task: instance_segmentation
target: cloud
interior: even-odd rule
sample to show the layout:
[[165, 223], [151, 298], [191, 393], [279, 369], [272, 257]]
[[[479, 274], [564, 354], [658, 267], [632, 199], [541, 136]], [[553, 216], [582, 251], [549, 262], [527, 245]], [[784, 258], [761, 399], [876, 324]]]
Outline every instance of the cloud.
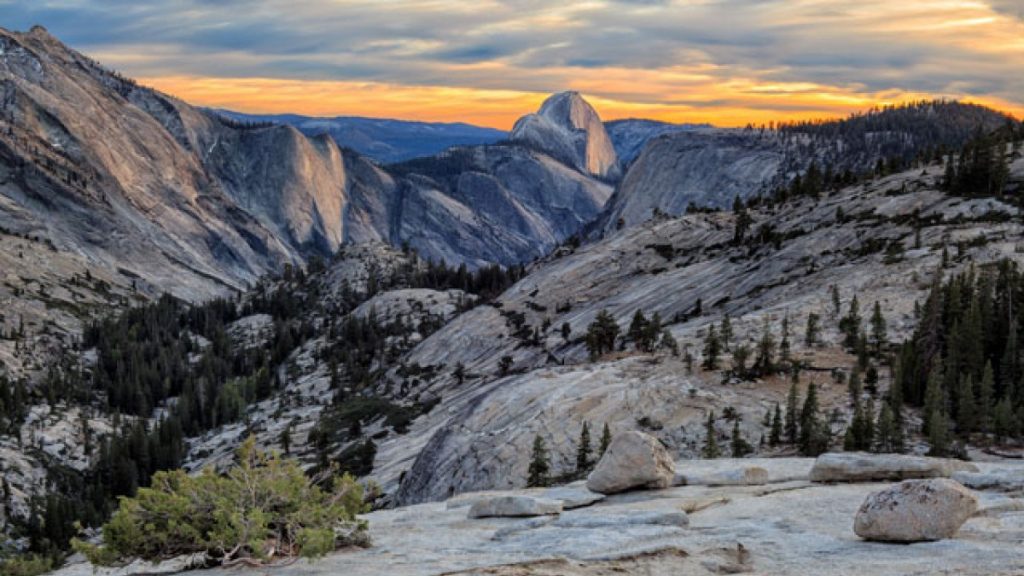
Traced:
[[[1021, 110], [1024, 87], [1024, 0], [989, 0], [986, 4], [931, 0], [909, 3], [867, 0], [854, 4], [838, 0], [581, 0], [558, 3], [539, 0], [366, 0], [293, 2], [289, 0], [38, 0], [30, 2], [0, 0], [5, 26], [23, 29], [40, 22], [63, 40], [127, 74], [153, 79], [176, 78], [175, 87], [189, 97], [181, 78], [234, 80], [239, 87], [247, 79], [351, 85], [367, 83], [426, 96], [446, 87], [463, 95], [514, 92], [530, 96], [571, 88], [580, 89], [621, 113], [643, 111], [686, 120], [689, 114], [713, 115], [717, 109], [723, 122], [743, 122], [743, 114], [838, 114], [888, 98], [941, 96], [974, 98]], [[314, 103], [292, 99], [297, 111], [308, 111]], [[799, 102], [790, 100], [795, 87], [801, 87]]]

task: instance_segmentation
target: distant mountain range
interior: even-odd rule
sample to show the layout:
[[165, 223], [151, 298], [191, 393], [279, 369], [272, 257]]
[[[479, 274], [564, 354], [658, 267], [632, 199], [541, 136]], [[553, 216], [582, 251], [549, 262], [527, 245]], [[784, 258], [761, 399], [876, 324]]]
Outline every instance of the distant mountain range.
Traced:
[[453, 146], [469, 146], [495, 143], [505, 138], [507, 133], [500, 130], [463, 123], [437, 123], [347, 116], [329, 117], [314, 117], [291, 114], [266, 115], [241, 113], [217, 108], [214, 112], [240, 122], [249, 123], [273, 123], [293, 126], [307, 136], [312, 137], [328, 133], [341, 147], [346, 147], [384, 164], [399, 162], [418, 157], [431, 156]]

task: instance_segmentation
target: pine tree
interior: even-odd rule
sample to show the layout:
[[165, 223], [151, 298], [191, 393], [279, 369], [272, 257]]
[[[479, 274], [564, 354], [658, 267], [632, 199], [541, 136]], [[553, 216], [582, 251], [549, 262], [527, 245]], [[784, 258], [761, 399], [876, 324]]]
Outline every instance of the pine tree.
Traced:
[[823, 433], [817, 398], [816, 384], [812, 382], [808, 387], [807, 394], [800, 415], [800, 449], [802, 454], [806, 456], [816, 456], [827, 449], [827, 439]]
[[713, 324], [709, 326], [705, 341], [703, 367], [705, 370], [712, 371], [718, 369], [718, 359], [720, 352], [720, 342]]
[[585, 421], [582, 427], [578, 446], [577, 450], [576, 467], [577, 472], [583, 472], [589, 469], [592, 465], [591, 458], [592, 449], [589, 428], [589, 424]]
[[710, 411], [708, 417], [706, 424], [705, 442], [702, 451], [702, 457], [706, 459], [714, 459], [720, 457], [720, 452], [717, 443], [714, 423], [715, 421], [715, 416], [713, 411]]
[[879, 413], [876, 428], [876, 451], [886, 453], [894, 452], [897, 443], [895, 437], [896, 435], [895, 422], [892, 410], [888, 403], [883, 403], [882, 407]]
[[934, 367], [929, 374], [924, 400], [922, 415], [922, 430], [928, 434], [931, 428], [930, 423], [930, 418], [934, 414], [945, 409], [945, 401], [942, 389], [942, 371]]
[[819, 341], [819, 336], [820, 328], [819, 324], [820, 320], [819, 315], [815, 313], [808, 313], [804, 342], [806, 347], [814, 347]]
[[849, 349], [855, 349], [858, 343], [861, 332], [861, 319], [859, 313], [859, 305], [857, 296], [855, 294], [850, 303], [850, 307], [847, 315], [842, 318], [839, 323], [839, 329], [844, 335], [844, 346]]
[[992, 427], [996, 442], [1000, 443], [1013, 433], [1013, 421], [1014, 415], [1010, 399], [1005, 397], [997, 403], [993, 411], [993, 423]]
[[880, 303], [875, 300], [873, 313], [870, 321], [871, 327], [871, 342], [873, 350], [876, 355], [880, 354], [884, 345], [887, 341], [887, 335], [886, 331], [887, 327], [885, 319], [881, 312]]
[[930, 414], [928, 420], [928, 441], [930, 445], [930, 449], [928, 453], [931, 456], [946, 456], [948, 452], [949, 442], [948, 421], [944, 410], [940, 408], [935, 408]]
[[752, 452], [752, 448], [748, 442], [742, 436], [739, 425], [739, 418], [734, 420], [731, 441], [731, 450], [733, 458], [741, 458]]
[[731, 342], [734, 337], [730, 316], [726, 314], [721, 321], [720, 334], [722, 349], [729, 352], [731, 348]]
[[957, 397], [957, 414], [956, 421], [958, 430], [962, 436], [967, 436], [976, 429], [976, 415], [973, 380], [969, 374], [961, 380]]
[[991, 432], [991, 420], [994, 407], [994, 375], [991, 362], [987, 362], [984, 369], [982, 378], [979, 386], [976, 405], [977, 420], [976, 425], [977, 429], [985, 433]]
[[612, 439], [610, 429], [607, 423], [604, 423], [602, 433], [599, 446], [599, 458], [603, 456], [607, 450], [610, 444]]
[[531, 461], [528, 470], [528, 476], [527, 487], [544, 487], [548, 485], [549, 481], [550, 464], [547, 450], [543, 440], [538, 434], [534, 439], [532, 449]]
[[648, 321], [641, 310], [637, 309], [633, 316], [626, 336], [632, 341], [637, 349], [640, 350], [644, 348], [644, 337]]
[[838, 318], [841, 313], [841, 301], [840, 296], [839, 289], [837, 285], [831, 285], [831, 296], [833, 308], [833, 318]]
[[757, 353], [753, 368], [756, 373], [763, 376], [772, 374], [774, 370], [774, 362], [775, 342], [770, 329], [769, 319], [766, 315], [763, 320], [762, 333], [757, 346]]
[[772, 419], [769, 440], [770, 445], [774, 447], [780, 444], [782, 440], [782, 436], [783, 428], [781, 410], [779, 403], [776, 402]]
[[787, 399], [787, 405], [785, 417], [785, 435], [788, 443], [792, 444], [796, 444], [799, 437], [799, 399], [796, 382], [793, 382], [790, 387]]

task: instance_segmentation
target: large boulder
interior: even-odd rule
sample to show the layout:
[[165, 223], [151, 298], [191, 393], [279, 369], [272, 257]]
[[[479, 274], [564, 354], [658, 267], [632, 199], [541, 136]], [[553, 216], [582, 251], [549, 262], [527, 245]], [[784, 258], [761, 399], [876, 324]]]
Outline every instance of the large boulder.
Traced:
[[810, 480], [817, 482], [857, 482], [890, 481], [931, 478], [949, 478], [954, 472], [963, 471], [978, 472], [977, 466], [957, 460], [893, 454], [876, 454], [851, 452], [849, 453], [829, 453], [818, 456], [810, 473]]
[[869, 495], [856, 514], [853, 531], [859, 536], [869, 540], [893, 542], [911, 542], [939, 540], [953, 537], [965, 521], [977, 511], [978, 501], [968, 488], [950, 479], [937, 478], [924, 480], [909, 480]]
[[588, 478], [586, 487], [591, 491], [606, 494], [612, 494], [636, 488], [665, 488], [671, 486], [675, 473], [674, 462], [660, 442], [653, 437], [638, 431], [629, 431], [616, 436]]
[[468, 513], [468, 518], [499, 517], [523, 517], [538, 516], [562, 513], [563, 505], [561, 501], [538, 498], [522, 495], [508, 495], [480, 499], [472, 504]]

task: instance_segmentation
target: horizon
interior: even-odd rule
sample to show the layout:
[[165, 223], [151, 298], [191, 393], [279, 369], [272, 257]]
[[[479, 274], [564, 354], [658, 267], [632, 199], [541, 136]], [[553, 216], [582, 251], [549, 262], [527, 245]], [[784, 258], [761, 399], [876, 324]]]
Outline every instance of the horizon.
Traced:
[[430, 122], [463, 122], [507, 131], [518, 117], [533, 111], [551, 93], [572, 89], [583, 93], [605, 120], [644, 118], [669, 122], [740, 126], [782, 121], [841, 118], [876, 107], [912, 101], [945, 98], [984, 105], [1022, 118], [1024, 107], [1024, 4], [1019, 0], [930, 0], [903, 7], [875, 1], [849, 8], [836, 0], [808, 0], [803, 2], [624, 0], [579, 1], [556, 7], [528, 0], [486, 0], [486, 6], [467, 7], [451, 1], [309, 2], [295, 7], [285, 2], [160, 0], [140, 6], [123, 0], [34, 1], [0, 0], [10, 29], [25, 30], [38, 23], [73, 48], [138, 81], [196, 105], [253, 114], [291, 113], [315, 117], [356, 116]]

